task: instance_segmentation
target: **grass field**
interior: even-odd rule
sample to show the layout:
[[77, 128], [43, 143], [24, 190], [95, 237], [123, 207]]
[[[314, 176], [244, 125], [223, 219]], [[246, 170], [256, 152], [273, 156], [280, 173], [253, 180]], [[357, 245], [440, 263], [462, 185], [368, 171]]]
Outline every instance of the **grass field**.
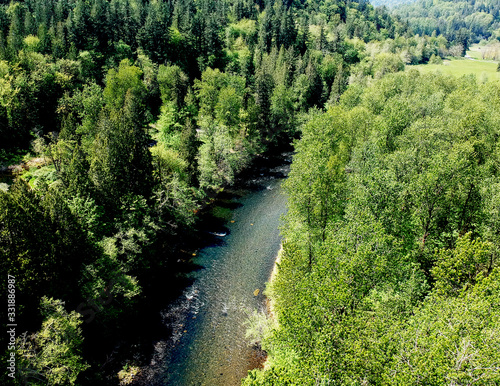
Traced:
[[486, 45], [482, 45], [476, 44], [472, 45], [467, 52], [467, 55], [475, 59], [483, 60], [487, 60], [500, 61], [500, 45], [497, 41], [497, 43], [491, 43]]
[[474, 45], [470, 47], [471, 48], [467, 51], [467, 55], [474, 59], [481, 60], [483, 59], [483, 53], [481, 49], [482, 48], [477, 45]]
[[[492, 80], [500, 80], [500, 72], [496, 72], [497, 66], [497, 62], [472, 59], [453, 59], [449, 60], [445, 60], [441, 65], [430, 64], [406, 66], [407, 69], [415, 68], [424, 73], [438, 71], [444, 74], [459, 76], [470, 74], [476, 75], [477, 79], [481, 81]], [[469, 53], [471, 57], [473, 56]]]

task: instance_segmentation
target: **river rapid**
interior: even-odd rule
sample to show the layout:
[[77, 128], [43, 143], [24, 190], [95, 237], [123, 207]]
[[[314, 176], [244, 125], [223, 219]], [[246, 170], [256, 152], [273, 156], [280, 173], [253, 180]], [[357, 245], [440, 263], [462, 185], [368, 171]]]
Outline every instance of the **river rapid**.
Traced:
[[205, 232], [213, 237], [213, 244], [193, 253], [193, 263], [201, 268], [190, 273], [193, 284], [184, 290], [180, 297], [162, 313], [163, 324], [173, 332], [168, 339], [157, 341], [150, 365], [142, 370], [143, 384], [185, 386], [198, 385], [239, 385], [248, 370], [261, 366], [264, 354], [257, 348], [249, 344], [245, 336], [247, 321], [252, 312], [267, 312], [263, 291], [272, 271], [281, 241], [279, 230], [280, 219], [286, 210], [286, 198], [281, 189], [281, 184], [288, 173], [292, 155], [287, 153], [279, 157], [279, 163], [274, 159], [264, 162], [234, 188], [225, 191], [209, 209], [213, 218], [213, 230], [205, 223]]

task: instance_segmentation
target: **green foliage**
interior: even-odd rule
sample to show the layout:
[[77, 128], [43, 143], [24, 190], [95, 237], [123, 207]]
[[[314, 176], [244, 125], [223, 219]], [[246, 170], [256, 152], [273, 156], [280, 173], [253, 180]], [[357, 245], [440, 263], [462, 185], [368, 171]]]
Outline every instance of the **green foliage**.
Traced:
[[429, 64], [442, 64], [443, 62], [442, 58], [439, 57], [434, 54], [433, 53], [429, 60]]
[[142, 101], [145, 91], [146, 91], [141, 79], [142, 75], [142, 71], [137, 66], [131, 66], [129, 61], [123, 58], [117, 71], [113, 69], [109, 70], [106, 79], [106, 86], [103, 92], [104, 99], [109, 107], [116, 110], [120, 109], [124, 107], [126, 94], [129, 94], [137, 100]]
[[243, 18], [236, 23], [230, 24], [227, 28], [227, 32], [228, 38], [237, 40], [236, 39], [240, 37], [247, 42], [251, 42], [254, 38], [256, 34], [257, 29], [256, 28], [256, 21]]
[[376, 78], [381, 77], [387, 73], [392, 72], [404, 71], [404, 65], [403, 61], [399, 57], [399, 56], [395, 54], [386, 53], [382, 53], [375, 56], [373, 66], [373, 71]]
[[179, 151], [181, 144], [181, 136], [183, 127], [181, 123], [181, 115], [176, 107], [175, 102], [166, 102], [161, 108], [161, 113], [155, 126], [157, 131], [156, 137], [162, 144]]
[[92, 156], [89, 173], [94, 185], [103, 198], [110, 203], [130, 191], [137, 194], [148, 195], [151, 188], [151, 168], [152, 162], [151, 155], [147, 147], [148, 137], [143, 127], [143, 118], [140, 101], [131, 92], [127, 91], [123, 108], [107, 116], [103, 114], [98, 125], [98, 133], [95, 138], [91, 152]]
[[72, 385], [76, 384], [79, 373], [86, 370], [89, 366], [84, 362], [81, 353], [81, 347], [83, 340], [80, 327], [82, 322], [78, 314], [74, 311], [68, 313], [63, 306], [63, 302], [49, 298], [43, 297], [40, 302], [41, 312], [44, 318], [41, 328], [38, 332], [28, 337], [25, 335], [17, 339], [18, 353], [20, 360], [18, 364], [21, 380], [34, 385]]
[[[90, 257], [98, 253], [95, 248], [86, 238], [81, 226], [71, 212], [65, 201], [63, 193], [58, 189], [57, 184], [49, 187], [41, 184], [37, 193], [30, 189], [27, 183], [21, 180], [17, 180], [7, 193], [1, 192], [0, 202], [2, 223], [0, 236], [2, 241], [2, 272], [16, 275], [18, 288], [26, 297], [26, 304], [31, 305], [38, 302], [43, 294], [55, 296], [63, 290], [71, 300], [78, 296], [78, 289], [73, 286], [78, 279], [79, 271], [83, 264], [87, 263]], [[50, 285], [52, 281], [60, 282], [57, 289]]]
[[[299, 122], [320, 114], [326, 102], [336, 106], [355, 64], [365, 55], [365, 45], [369, 40], [401, 37], [407, 28], [386, 13], [362, 2], [310, 1], [269, 2], [246, 0], [230, 2], [190, 1], [54, 0], [0, 3], [0, 147], [4, 166], [22, 161], [10, 156], [18, 150], [38, 155], [38, 161], [26, 156], [22, 176], [7, 188], [3, 181], [0, 196], [0, 229], [1, 273], [15, 274], [20, 294], [19, 318], [33, 321], [29, 328], [34, 331], [41, 316], [36, 307], [43, 296], [59, 298], [63, 292], [68, 309], [78, 308], [87, 323], [95, 317], [98, 328], [83, 329], [91, 345], [105, 337], [110, 344], [130, 321], [140, 302], [157, 283], [149, 283], [151, 272], [171, 266], [172, 251], [179, 247], [185, 230], [195, 225], [201, 200], [207, 192], [231, 183], [253, 157], [276, 145], [281, 146], [300, 134]], [[298, 229], [303, 218], [310, 217], [307, 229], [309, 243], [299, 243], [301, 248], [312, 249], [310, 269], [325, 255], [315, 243], [328, 240], [330, 230], [342, 217], [346, 204], [344, 167], [358, 140], [357, 135], [368, 136], [368, 122], [376, 115], [367, 105], [350, 111], [336, 107], [324, 117], [315, 119], [305, 126], [304, 138], [319, 149], [299, 155], [305, 165], [310, 155], [315, 164], [301, 181], [297, 170], [295, 185], [305, 188], [313, 206], [307, 209], [296, 196], [293, 211]], [[76, 316], [51, 303], [55, 311], [45, 321], [38, 335], [26, 341], [26, 353], [36, 353], [36, 361], [24, 367], [40, 377], [31, 382], [54, 384], [94, 383], [107, 378], [99, 371], [82, 381], [76, 375], [85, 369], [78, 346], [81, 342]], [[284, 359], [276, 360], [283, 372], [306, 383], [307, 377], [285, 369], [286, 364], [295, 362], [301, 350], [281, 350]], [[391, 61], [379, 60], [381, 68], [399, 69], [395, 59], [404, 43], [390, 51]], [[317, 140], [313, 133], [331, 123], [336, 128]], [[75, 345], [62, 338], [66, 330], [73, 331]], [[335, 198], [323, 198], [329, 191], [339, 195]], [[95, 361], [89, 348], [86, 361]], [[395, 113], [393, 120], [405, 124]], [[322, 164], [325, 154], [329, 157], [326, 166]], [[118, 301], [107, 304], [111, 295]], [[316, 224], [312, 216], [322, 219]], [[51, 322], [58, 330], [50, 330]]]
[[178, 66], [166, 66], [160, 65], [158, 72], [158, 82], [163, 103], [173, 102], [179, 110], [184, 105], [184, 99], [187, 93], [188, 87], [188, 78]]
[[441, 250], [437, 251], [436, 256], [437, 260], [432, 270], [432, 274], [435, 281], [434, 286], [438, 294], [451, 296], [456, 295], [474, 285], [477, 281], [481, 279], [481, 274], [486, 275], [493, 262], [491, 258], [490, 244], [476, 240], [471, 241], [471, 234], [468, 233], [457, 240], [455, 249], [451, 250]]
[[417, 0], [400, 5], [393, 10], [394, 13], [409, 22], [415, 33], [422, 35], [440, 34], [445, 36], [449, 41], [462, 46], [460, 54], [462, 57], [470, 42], [477, 42], [481, 40], [490, 38], [498, 28], [496, 17], [498, 10], [498, 4], [494, 1], [488, 0], [477, 3], [474, 1], [468, 1], [440, 0], [432, 2], [428, 2], [423, 0]]
[[85, 229], [88, 233], [88, 237], [94, 240], [98, 240], [100, 236], [104, 234], [103, 213], [103, 208], [97, 205], [95, 201], [92, 197], [84, 196], [78, 194], [68, 199], [67, 203], [73, 215], [77, 218], [83, 229]]
[[257, 346], [262, 342], [262, 340], [269, 336], [272, 325], [272, 320], [268, 319], [267, 315], [262, 312], [253, 311], [245, 323], [246, 329], [245, 337], [248, 343], [252, 345]]
[[387, 374], [386, 383], [396, 385], [402, 382], [412, 384], [422, 384], [475, 383], [494, 384], [500, 380], [500, 373], [497, 365], [498, 361], [498, 346], [500, 342], [499, 329], [499, 306], [489, 299], [469, 294], [463, 297], [455, 298], [430, 298], [425, 303], [408, 322], [406, 328], [401, 330], [398, 345], [393, 364]]
[[240, 171], [246, 163], [247, 159], [243, 153], [244, 149], [239, 150], [240, 156], [235, 148], [236, 143], [227, 127], [223, 125], [219, 125], [215, 123], [205, 127], [201, 137], [202, 145], [200, 146], [198, 159], [200, 178], [200, 187], [216, 190], [226, 184], [232, 183], [236, 172]]
[[327, 228], [330, 222], [335, 221], [337, 217], [342, 215], [345, 200], [344, 195], [344, 166], [349, 151], [344, 131], [344, 123], [345, 119], [340, 108], [331, 108], [327, 113], [315, 119], [310, 120], [303, 129], [303, 137], [297, 147], [297, 152], [289, 178], [285, 184], [285, 188], [289, 195], [289, 219], [288, 224], [292, 227], [300, 226], [301, 231], [284, 232], [287, 238], [301, 233], [307, 235], [307, 243], [305, 247], [309, 256], [309, 265], [313, 260], [313, 245], [318, 240], [325, 240]]
[[198, 160], [200, 177], [200, 187], [205, 188], [215, 189], [233, 181], [235, 173], [241, 170], [248, 160], [247, 143], [247, 131], [245, 126], [244, 101], [245, 95], [247, 91], [245, 87], [245, 79], [240, 76], [227, 74], [208, 68], [202, 75], [202, 80], [194, 83], [200, 103], [200, 109], [198, 117], [201, 144], [199, 150]]
[[497, 169], [497, 134], [500, 129], [497, 110], [499, 84], [493, 83], [480, 84], [470, 77], [456, 78], [440, 75], [424, 76], [412, 71], [385, 75], [364, 88], [363, 83], [351, 85], [337, 104], [324, 113], [312, 115], [303, 129], [286, 185], [289, 209], [285, 219], [283, 250], [276, 274], [268, 290], [278, 326], [261, 343], [270, 356], [265, 370], [251, 372], [243, 384], [423, 384], [496, 383], [500, 375], [496, 361], [499, 335], [497, 292], [498, 283], [497, 238]]

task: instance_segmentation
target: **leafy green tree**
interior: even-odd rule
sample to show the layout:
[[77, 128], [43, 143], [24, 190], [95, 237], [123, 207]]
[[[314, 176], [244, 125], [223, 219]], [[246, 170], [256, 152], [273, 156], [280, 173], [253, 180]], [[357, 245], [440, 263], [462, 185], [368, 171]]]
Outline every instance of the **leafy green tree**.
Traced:
[[398, 384], [402, 382], [414, 384], [423, 383], [431, 384], [454, 383], [472, 383], [481, 382], [494, 384], [499, 380], [500, 374], [497, 365], [497, 348], [499, 343], [498, 326], [498, 306], [493, 303], [491, 299], [470, 295], [462, 297], [452, 298], [432, 297], [424, 305], [400, 332], [399, 345], [397, 353], [394, 357], [394, 364], [387, 369], [385, 381], [389, 384]]
[[490, 251], [491, 247], [489, 243], [479, 240], [471, 240], [471, 233], [469, 232], [457, 240], [455, 249], [451, 250], [440, 250], [436, 252], [437, 261], [432, 270], [432, 274], [435, 281], [434, 286], [436, 292], [442, 295], [457, 295], [474, 285], [478, 279], [481, 279], [481, 274], [486, 276], [492, 266], [493, 262]]
[[[276, 274], [268, 290], [279, 327], [261, 343], [269, 356], [267, 370], [250, 372], [245, 384], [393, 384], [496, 383], [499, 373], [494, 361], [498, 338], [497, 313], [497, 231], [498, 207], [496, 158], [496, 139], [491, 136], [499, 130], [495, 93], [498, 86], [478, 84], [473, 78], [456, 79], [440, 75], [423, 76], [416, 72], [387, 74], [371, 84], [353, 83], [335, 105], [325, 113], [310, 111], [285, 185], [289, 206], [283, 227], [284, 243]], [[305, 73], [296, 78], [295, 85], [307, 78]]]
[[44, 317], [41, 329], [30, 337], [24, 336], [18, 338], [18, 352], [20, 359], [19, 370], [21, 381], [36, 385], [50, 384], [55, 385], [76, 384], [79, 374], [87, 369], [89, 365], [85, 363], [81, 355], [81, 348], [83, 341], [80, 325], [82, 322], [79, 315], [74, 311], [68, 313], [64, 308], [64, 302], [50, 298], [43, 297], [40, 302], [41, 313]]
[[[78, 289], [73, 285], [78, 279], [81, 267], [96, 253], [95, 248], [86, 238], [79, 223], [75, 218], [66, 204], [62, 193], [57, 187], [57, 183], [50, 187], [45, 187], [41, 184], [42, 192], [38, 194], [31, 189], [25, 181], [18, 181], [11, 187], [7, 193], [2, 192], [2, 196], [0, 202], [2, 206], [2, 253], [5, 258], [2, 262], [2, 272], [9, 272], [17, 277], [17, 285], [22, 294], [20, 300], [30, 305], [37, 301], [42, 294], [55, 296], [62, 291], [72, 300], [77, 295]], [[52, 282], [57, 282], [59, 286], [53, 287]]]
[[148, 197], [151, 193], [151, 176], [152, 170], [151, 155], [148, 149], [149, 138], [145, 131], [141, 104], [135, 98], [130, 88], [126, 95], [123, 108], [108, 115], [104, 113], [98, 124], [98, 132], [91, 150], [90, 175], [93, 182], [102, 199], [110, 205], [117, 202], [126, 192], [131, 192]]
[[297, 150], [290, 176], [285, 185], [289, 196], [288, 225], [292, 228], [284, 233], [292, 237], [297, 234], [302, 234], [308, 259], [308, 266], [313, 265], [315, 244], [320, 240], [324, 242], [329, 222], [335, 221], [342, 213], [345, 201], [344, 192], [345, 175], [344, 170], [348, 154], [343, 129], [344, 115], [341, 109], [330, 109], [324, 116], [311, 119], [302, 131], [303, 136]]
[[175, 65], [171, 66], [167, 66], [161, 65], [158, 70], [158, 82], [163, 103], [173, 102], [178, 110], [184, 105], [184, 100], [187, 94], [189, 84], [189, 80], [185, 73], [179, 68], [181, 67]]
[[240, 170], [248, 161], [247, 143], [245, 126], [243, 122], [243, 103], [246, 91], [244, 78], [236, 75], [232, 75], [208, 68], [202, 75], [202, 80], [194, 83], [200, 103], [200, 108], [198, 116], [198, 124], [200, 128], [200, 146], [198, 160], [198, 165], [200, 173], [200, 186], [215, 189], [225, 184], [233, 181], [235, 173]]
[[126, 96], [128, 93], [140, 103], [143, 99], [146, 91], [143, 83], [141, 79], [143, 73], [138, 67], [130, 65], [128, 60], [124, 59], [120, 63], [118, 70], [110, 69], [106, 77], [106, 86], [103, 93], [104, 98], [107, 104], [111, 109], [118, 110], [124, 107]]
[[374, 75], [377, 78], [381, 77], [389, 72], [396, 72], [404, 70], [404, 64], [398, 55], [389, 53], [382, 53], [377, 55], [374, 59], [373, 69]]

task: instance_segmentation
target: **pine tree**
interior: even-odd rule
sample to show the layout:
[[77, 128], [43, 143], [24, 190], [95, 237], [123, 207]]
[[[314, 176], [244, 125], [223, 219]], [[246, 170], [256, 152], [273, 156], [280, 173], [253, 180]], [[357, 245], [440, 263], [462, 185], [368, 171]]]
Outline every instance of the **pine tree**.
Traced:
[[269, 52], [272, 46], [273, 41], [274, 29], [274, 11], [273, 7], [269, 6], [264, 10], [265, 14], [260, 27], [258, 45], [259, 49], [263, 52]]
[[294, 44], [297, 37], [297, 31], [293, 17], [293, 16], [290, 10], [283, 12], [281, 20], [279, 31], [279, 40], [277, 46], [278, 48], [283, 45], [286, 49]]
[[73, 11], [72, 18], [72, 23], [71, 25], [72, 29], [70, 33], [74, 36], [74, 43], [78, 49], [86, 49], [86, 42], [88, 34], [88, 20], [89, 12], [87, 4], [84, 0], [77, 0]]
[[5, 39], [2, 31], [0, 29], [0, 60], [4, 60], [8, 59], [7, 54], [7, 47]]
[[19, 3], [13, 3], [9, 8], [9, 12], [11, 16], [11, 21], [7, 38], [7, 50], [9, 58], [13, 59], [17, 55], [18, 51], [22, 49], [23, 45], [24, 31], [24, 22], [23, 24], [25, 7]]
[[258, 108], [259, 114], [259, 122], [260, 130], [265, 136], [269, 137], [272, 130], [270, 123], [271, 115], [271, 96], [273, 91], [274, 85], [274, 81], [272, 75], [263, 69], [257, 71], [255, 80], [256, 94], [256, 104]]
[[94, 0], [90, 13], [91, 28], [95, 35], [97, 39], [97, 47], [94, 47], [101, 52], [105, 51], [107, 47], [107, 44], [111, 37], [110, 34], [110, 27], [107, 23], [107, 14], [109, 11], [109, 2], [102, 0]]

